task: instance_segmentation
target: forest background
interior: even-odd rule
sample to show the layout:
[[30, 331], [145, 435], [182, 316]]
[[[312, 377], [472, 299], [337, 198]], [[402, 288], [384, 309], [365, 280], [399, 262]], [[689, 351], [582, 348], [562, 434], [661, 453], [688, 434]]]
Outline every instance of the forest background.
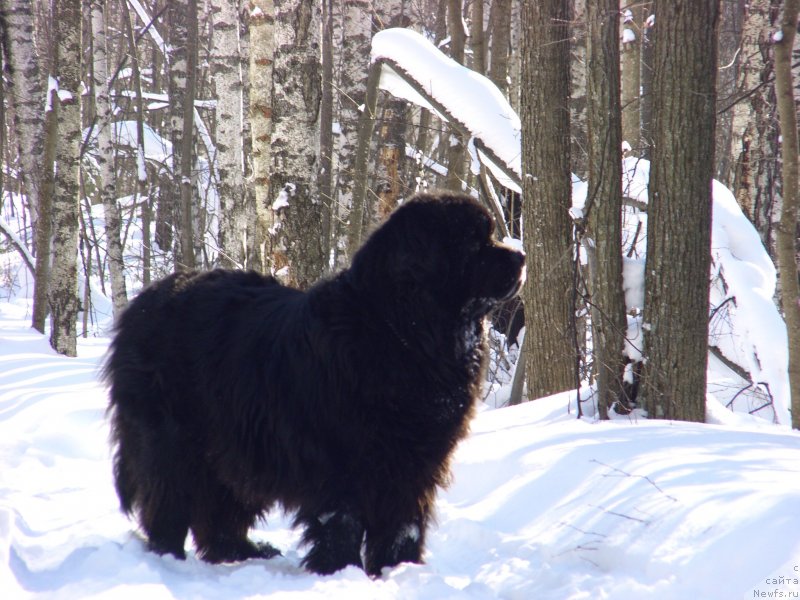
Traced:
[[[731, 299], [709, 305], [711, 177], [730, 189], [780, 271], [781, 283], [774, 299], [787, 323], [791, 398], [800, 403], [800, 323], [797, 284], [797, 104], [796, 0], [636, 2], [597, 0], [317, 0], [239, 1], [213, 0], [3, 0], [1, 18], [4, 74], [0, 139], [3, 214], [0, 243], [22, 258], [32, 278], [33, 327], [49, 334], [53, 349], [74, 356], [77, 336], [90, 334], [95, 291], [111, 299], [115, 315], [143, 285], [175, 270], [221, 266], [258, 269], [302, 288], [346, 265], [365, 233], [414, 192], [439, 187], [467, 191], [494, 208], [501, 234], [522, 241], [530, 262], [524, 295], [526, 333], [511, 401], [520, 401], [526, 372], [529, 399], [594, 383], [600, 416], [644, 406], [652, 416], [704, 421], [709, 322]], [[378, 31], [398, 27], [419, 32], [452, 60], [489, 80], [520, 116], [519, 167], [494, 157], [505, 177], [486, 165], [492, 149], [445, 105], [423, 107], [378, 89], [386, 65], [401, 73], [395, 60], [374, 60], [370, 44]], [[650, 185], [645, 203], [622, 190], [623, 158], [652, 162]], [[624, 258], [645, 260], [643, 307], [625, 304]], [[748, 388], [761, 385], [751, 369], [727, 360]], [[588, 185], [585, 202], [575, 211], [572, 188], [581, 181]], [[517, 307], [511, 305], [494, 322], [506, 334]], [[19, 272], [6, 267], [4, 289], [20, 288]], [[631, 353], [631, 320], [645, 339]], [[624, 247], [626, 224], [634, 223], [633, 239]], [[650, 219], [624, 219], [646, 211]]]

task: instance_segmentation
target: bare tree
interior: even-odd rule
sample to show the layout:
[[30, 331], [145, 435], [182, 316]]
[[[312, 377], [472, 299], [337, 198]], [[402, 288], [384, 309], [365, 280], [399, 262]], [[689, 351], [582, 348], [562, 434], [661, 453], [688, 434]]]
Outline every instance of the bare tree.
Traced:
[[77, 337], [76, 322], [78, 311], [77, 270], [77, 258], [80, 202], [79, 191], [81, 116], [80, 104], [81, 44], [81, 4], [79, 0], [57, 0], [53, 5], [56, 43], [55, 48], [56, 52], [55, 69], [59, 86], [57, 159], [58, 168], [55, 184], [52, 209], [54, 218], [53, 257], [49, 295], [51, 314], [50, 344], [57, 352], [70, 356], [77, 356]]
[[500, 90], [507, 94], [508, 85], [511, 24], [511, 12], [512, 0], [493, 0], [490, 11], [490, 23], [491, 47], [489, 77]]
[[779, 12], [780, 0], [752, 0], [748, 5], [743, 24], [739, 67], [738, 94], [719, 110], [725, 111], [730, 106], [733, 114], [732, 131], [733, 143], [732, 188], [741, 207], [756, 227], [767, 250], [774, 256], [774, 231], [780, 210], [780, 195], [779, 190], [780, 170], [775, 159], [779, 152], [779, 134], [775, 118], [777, 110], [774, 86], [770, 84], [774, 79], [773, 45], [771, 39], [774, 21]]
[[47, 301], [51, 255], [50, 250], [52, 231], [50, 193], [40, 194], [40, 189], [43, 183], [40, 177], [44, 170], [44, 146], [45, 130], [41, 116], [42, 105], [45, 99], [45, 92], [40, 74], [40, 63], [34, 39], [34, 22], [33, 3], [29, 0], [2, 0], [2, 25], [6, 62], [10, 70], [10, 92], [9, 99], [13, 109], [20, 177], [23, 191], [34, 210], [34, 217], [44, 215], [34, 219], [36, 226], [36, 262], [32, 326], [43, 334], [48, 310]]
[[569, 120], [569, 67], [568, 2], [564, 0], [523, 0], [521, 16], [522, 37], [521, 52], [522, 56], [521, 83], [526, 93], [521, 96], [523, 195], [524, 240], [528, 266], [528, 278], [523, 292], [526, 316], [526, 333], [524, 342], [528, 377], [528, 396], [535, 398], [574, 388], [574, 355], [571, 350], [574, 336], [572, 303], [573, 285], [571, 225], [568, 214], [571, 203]]
[[272, 259], [272, 236], [268, 233], [275, 225], [275, 216], [269, 198], [271, 163], [272, 108], [272, 79], [274, 44], [274, 6], [272, 0], [253, 0], [249, 18], [250, 42], [249, 71], [249, 89], [252, 151], [253, 183], [255, 198], [255, 220], [254, 243], [255, 253], [253, 266], [267, 273], [273, 268]]
[[656, 3], [656, 26], [658, 30], [654, 67], [654, 143], [649, 190], [645, 312], [645, 358], [640, 393], [643, 404], [651, 417], [704, 422], [705, 416], [706, 376], [709, 304], [708, 283], [710, 263], [711, 212], [711, 185], [713, 171], [715, 117], [716, 47], [719, 0], [676, 0]]
[[[448, 172], [446, 185], [449, 189], [460, 191], [464, 183], [466, 172], [465, 158], [466, 154], [465, 142], [462, 135], [454, 128], [450, 127], [447, 160]], [[458, 63], [463, 65], [465, 56], [466, 36], [462, 11], [462, 0], [448, 0], [447, 12], [448, 30], [450, 41], [450, 57]]]
[[484, 31], [484, 0], [472, 0], [470, 10], [470, 31], [469, 38], [472, 55], [471, 69], [481, 74], [486, 74], [486, 49]]
[[621, 232], [622, 196], [621, 171], [621, 107], [620, 94], [618, 0], [587, 0], [587, 20], [589, 28], [587, 59], [588, 115], [588, 159], [589, 167], [587, 209], [589, 220], [589, 242], [586, 246], [590, 259], [593, 345], [598, 396], [598, 407], [601, 418], [607, 418], [607, 410], [621, 399], [622, 387], [624, 334], [626, 330], [625, 304], [622, 283]]
[[171, 0], [167, 5], [169, 40], [168, 73], [169, 81], [168, 88], [170, 115], [170, 137], [172, 145], [172, 177], [167, 194], [162, 193], [160, 210], [165, 210], [171, 217], [172, 226], [179, 233], [175, 264], [176, 269], [193, 269], [195, 265], [194, 240], [192, 220], [192, 200], [194, 179], [192, 173], [194, 155], [192, 142], [193, 130], [197, 42], [197, 0]]
[[213, 0], [212, 5], [213, 42], [211, 68], [215, 88], [216, 136], [215, 140], [216, 156], [216, 169], [220, 202], [219, 221], [219, 239], [220, 263], [225, 266], [244, 266], [248, 255], [247, 224], [247, 196], [244, 179], [243, 116], [243, 87], [240, 49], [238, 0]]
[[798, 282], [797, 243], [798, 211], [800, 207], [800, 179], [798, 171], [799, 156], [797, 108], [792, 77], [792, 54], [798, 23], [798, 14], [800, 10], [800, 0], [785, 0], [780, 28], [772, 37], [775, 47], [775, 84], [782, 139], [782, 163], [783, 203], [780, 221], [776, 237], [780, 276], [782, 305], [787, 328], [789, 344], [789, 377], [792, 402], [791, 408], [793, 428], [800, 429], [800, 286]]
[[128, 2], [128, 0], [120, 0], [120, 4], [123, 14], [123, 22], [131, 64], [133, 90], [135, 95], [134, 102], [135, 106], [137, 134], [136, 140], [137, 194], [141, 202], [142, 238], [142, 282], [145, 286], [150, 283], [151, 271], [151, 259], [152, 253], [150, 232], [151, 216], [151, 203], [147, 189], [148, 177], [146, 165], [144, 122], [144, 103], [142, 95], [142, 81], [139, 57], [136, 45]]
[[742, 49], [742, 32], [745, 8], [745, 0], [722, 0], [720, 14], [717, 83], [718, 110], [716, 131], [715, 168], [715, 178], [724, 183], [727, 187], [732, 188], [732, 169], [733, 111], [730, 106], [737, 94], [737, 86]]
[[640, 131], [640, 109], [639, 100], [641, 84], [640, 79], [641, 54], [644, 7], [640, 2], [632, 2], [628, 0], [620, 0], [623, 22], [621, 40], [622, 47], [621, 60], [621, 70], [622, 140], [627, 141], [634, 153], [638, 155]]
[[117, 191], [115, 161], [115, 151], [113, 139], [113, 107], [110, 95], [106, 42], [106, 0], [89, 0], [92, 32], [92, 84], [94, 92], [95, 110], [96, 117], [93, 131], [97, 131], [97, 148], [96, 159], [99, 171], [97, 190], [104, 209], [105, 232], [108, 266], [111, 279], [111, 289], [113, 313], [117, 317], [127, 304], [127, 296], [124, 271], [123, 250], [121, 240], [121, 218], [117, 198]]
[[[366, 0], [344, 0], [342, 7], [343, 15], [340, 82], [339, 87], [339, 120], [341, 131], [338, 153], [339, 164], [338, 173], [338, 201], [342, 212], [348, 215], [351, 220], [349, 237], [352, 241], [352, 248], [348, 248], [349, 253], [354, 252], [360, 244], [363, 221], [365, 194], [362, 194], [359, 206], [354, 207], [354, 187], [358, 176], [367, 174], [356, 172], [356, 150], [358, 146], [359, 126], [365, 107], [372, 21], [370, 11], [370, 2]], [[351, 219], [357, 219], [358, 223], [353, 223]]]
[[275, 5], [275, 60], [273, 70], [273, 116], [271, 194], [273, 210], [278, 214], [280, 227], [276, 227], [275, 266], [285, 280], [299, 287], [307, 287], [324, 273], [327, 262], [321, 237], [322, 204], [317, 196], [317, 164], [319, 152], [319, 112], [321, 96], [319, 51], [320, 47], [320, 0], [276, 0]]

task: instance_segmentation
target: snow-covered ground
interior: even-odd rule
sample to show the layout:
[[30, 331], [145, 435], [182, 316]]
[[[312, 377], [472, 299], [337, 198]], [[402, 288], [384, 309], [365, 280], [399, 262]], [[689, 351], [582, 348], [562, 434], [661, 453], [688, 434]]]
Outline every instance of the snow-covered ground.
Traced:
[[599, 422], [575, 419], [574, 395], [561, 395], [511, 408], [482, 411], [473, 424], [473, 433], [458, 449], [452, 486], [438, 497], [438, 522], [430, 533], [425, 565], [400, 565], [373, 582], [355, 567], [325, 578], [308, 574], [298, 566], [304, 550], [285, 516], [276, 511], [253, 534], [280, 547], [283, 557], [215, 567], [198, 561], [191, 553], [186, 562], [149, 553], [118, 509], [111, 479], [105, 392], [96, 379], [107, 339], [80, 340], [78, 359], [54, 355], [43, 337], [30, 330], [28, 300], [0, 301], [0, 598], [148, 598], [339, 598], [400, 599], [495, 598], [542, 599], [596, 598], [721, 599], [800, 596], [800, 435], [756, 418], [729, 412], [710, 398], [709, 415], [714, 425], [638, 420]]

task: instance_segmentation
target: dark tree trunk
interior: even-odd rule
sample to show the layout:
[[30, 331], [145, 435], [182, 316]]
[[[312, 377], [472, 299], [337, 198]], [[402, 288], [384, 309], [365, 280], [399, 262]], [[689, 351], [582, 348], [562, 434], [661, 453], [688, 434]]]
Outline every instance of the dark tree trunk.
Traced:
[[621, 399], [622, 387], [624, 337], [626, 330], [625, 304], [622, 283], [621, 228], [622, 195], [621, 176], [621, 107], [620, 94], [618, 0], [595, 0], [587, 3], [587, 19], [589, 30], [587, 59], [588, 115], [588, 152], [589, 168], [587, 205], [590, 242], [588, 249], [594, 256], [591, 278], [592, 324], [595, 370], [597, 374], [598, 407], [601, 418], [607, 418], [607, 410]]
[[676, 419], [703, 422], [705, 414], [711, 220], [711, 183], [713, 176], [715, 130], [718, 0], [677, 0], [656, 3], [656, 25], [658, 32], [654, 61], [654, 137], [649, 193], [645, 312], [645, 359], [640, 391], [642, 403], [652, 418]]
[[568, 214], [571, 203], [569, 98], [570, 70], [570, 53], [568, 29], [568, 2], [564, 0], [524, 0], [522, 4], [521, 84], [526, 93], [521, 96], [523, 195], [523, 217], [526, 227], [524, 240], [527, 256], [528, 276], [524, 291], [526, 319], [525, 352], [527, 366], [529, 398], [536, 398], [573, 388], [575, 358], [573, 350], [574, 333], [572, 305], [573, 287], [571, 223]]

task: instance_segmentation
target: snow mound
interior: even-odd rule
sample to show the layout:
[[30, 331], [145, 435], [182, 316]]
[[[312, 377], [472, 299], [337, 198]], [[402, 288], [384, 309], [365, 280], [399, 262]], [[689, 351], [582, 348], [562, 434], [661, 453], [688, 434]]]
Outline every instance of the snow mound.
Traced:
[[[54, 355], [44, 338], [27, 328], [29, 305], [22, 301], [0, 303], [0, 588], [3, 599], [166, 598], [415, 598], [420, 600], [509, 598], [555, 600], [586, 598], [635, 599], [646, 597], [665, 600], [750, 598], [761, 591], [774, 591], [780, 576], [786, 590], [800, 592], [789, 578], [800, 565], [800, 523], [795, 516], [800, 497], [800, 435], [753, 419], [720, 426], [622, 419], [611, 422], [578, 421], [568, 410], [575, 394], [564, 394], [511, 408], [482, 411], [473, 423], [472, 434], [457, 450], [452, 486], [438, 497], [438, 523], [430, 531], [425, 565], [399, 565], [374, 582], [353, 567], [328, 577], [311, 576], [299, 567], [304, 551], [286, 516], [276, 510], [253, 534], [280, 547], [282, 558], [214, 566], [200, 562], [191, 551], [186, 562], [150, 554], [119, 510], [112, 483], [105, 416], [106, 396], [96, 377], [108, 340], [81, 340], [77, 360]], [[721, 415], [733, 414], [720, 406]]]

